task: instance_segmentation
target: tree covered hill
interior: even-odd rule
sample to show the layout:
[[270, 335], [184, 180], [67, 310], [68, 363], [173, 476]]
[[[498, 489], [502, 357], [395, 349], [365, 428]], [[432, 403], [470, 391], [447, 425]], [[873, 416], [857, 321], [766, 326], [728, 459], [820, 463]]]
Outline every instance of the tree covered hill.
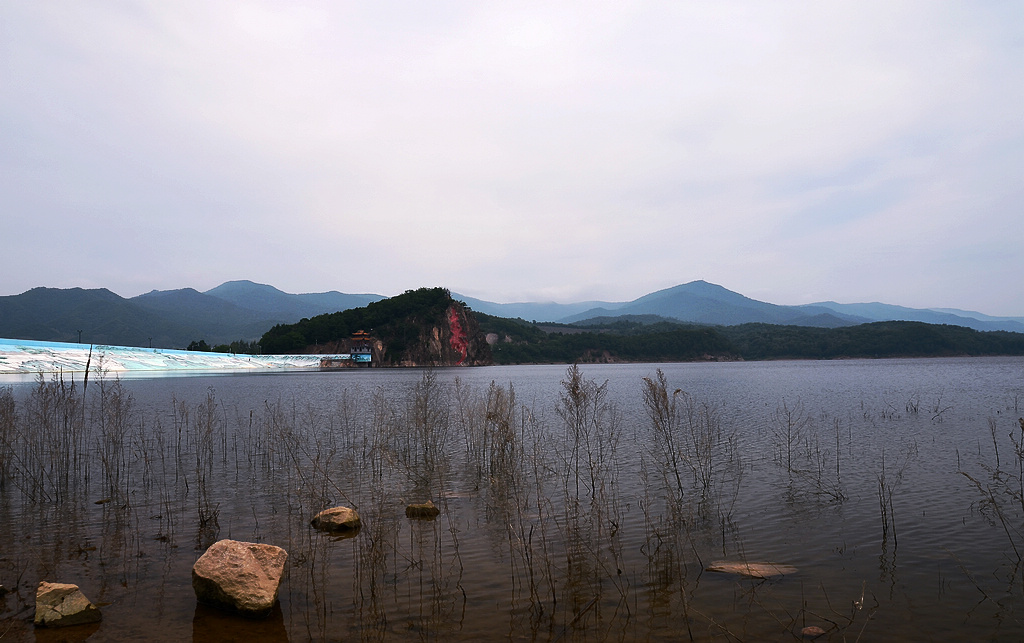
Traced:
[[837, 328], [824, 328], [767, 324], [746, 324], [735, 326], [699, 326], [660, 321], [649, 322], [609, 318], [585, 326], [548, 324], [542, 327], [525, 321], [491, 317], [477, 313], [484, 331], [490, 334], [495, 362], [501, 364], [533, 363], [618, 362], [721, 360], [812, 359], [1010, 355], [1024, 355], [1024, 334], [1002, 331], [978, 331], [964, 327], [913, 322], [877, 322]]
[[1024, 355], [1024, 333], [1001, 331], [979, 331], [960, 326], [931, 324], [911, 321], [889, 321], [831, 329], [760, 324], [748, 324], [720, 329], [745, 359], [823, 359], [846, 358]]
[[263, 336], [260, 342], [265, 354], [305, 353], [325, 354], [347, 352], [353, 335], [359, 331], [366, 331], [373, 339], [374, 362], [383, 365], [475, 365], [492, 363], [491, 351], [474, 315], [463, 303], [454, 300], [446, 288], [421, 288], [390, 298], [371, 303], [363, 307], [302, 319], [296, 324], [277, 324]]

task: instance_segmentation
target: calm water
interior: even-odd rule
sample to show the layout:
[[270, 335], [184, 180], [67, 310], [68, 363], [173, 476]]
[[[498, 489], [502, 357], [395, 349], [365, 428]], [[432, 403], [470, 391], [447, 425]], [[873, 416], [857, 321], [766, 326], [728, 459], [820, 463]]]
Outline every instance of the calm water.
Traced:
[[[438, 370], [371, 370], [175, 377], [90, 381], [82, 406], [43, 397], [36, 382], [0, 379], [15, 401], [17, 417], [4, 428], [8, 477], [0, 494], [0, 584], [12, 591], [3, 600], [0, 631], [9, 640], [47, 639], [31, 627], [35, 585], [41, 580], [76, 583], [104, 611], [102, 625], [69, 633], [81, 640], [340, 640], [345, 639], [712, 640], [789, 640], [806, 624], [824, 628], [827, 640], [1024, 640], [1024, 507], [1018, 417], [1024, 415], [1024, 359], [963, 359], [582, 366], [586, 386], [604, 385], [575, 409], [586, 419], [581, 433], [565, 423], [565, 366], [539, 366]], [[196, 606], [190, 583], [190, 565], [218, 537], [267, 542], [290, 552], [278, 612], [255, 624]], [[691, 395], [694, 421], [710, 440], [695, 448], [686, 422], [676, 432], [678, 479], [647, 414], [641, 384], [661, 367], [669, 386]], [[358, 507], [365, 527], [353, 538], [333, 539], [307, 527], [313, 513], [338, 503]], [[766, 561], [793, 566], [796, 573], [766, 581], [704, 571], [717, 560]], [[430, 498], [443, 509], [436, 521], [409, 521], [403, 507]]]

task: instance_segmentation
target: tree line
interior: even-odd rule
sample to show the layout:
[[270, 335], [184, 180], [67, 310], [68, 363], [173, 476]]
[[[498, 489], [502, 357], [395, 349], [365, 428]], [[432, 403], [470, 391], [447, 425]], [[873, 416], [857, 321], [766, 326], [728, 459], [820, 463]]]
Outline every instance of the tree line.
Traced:
[[661, 321], [653, 325], [619, 319], [585, 326], [545, 324], [543, 328], [531, 322], [494, 317], [476, 313], [483, 331], [498, 339], [491, 350], [498, 364], [592, 362], [596, 361], [655, 362], [659, 361], [809, 359], [920, 357], [1006, 355], [1024, 355], [1024, 334], [1002, 331], [984, 332], [957, 326], [898, 321], [876, 322], [837, 328], [824, 328], [753, 323], [734, 326], [701, 326]]
[[240, 339], [227, 344], [209, 345], [203, 338], [197, 341], [192, 341], [185, 350], [192, 351], [256, 355], [261, 353], [261, 348], [259, 342], [253, 341], [252, 342]]

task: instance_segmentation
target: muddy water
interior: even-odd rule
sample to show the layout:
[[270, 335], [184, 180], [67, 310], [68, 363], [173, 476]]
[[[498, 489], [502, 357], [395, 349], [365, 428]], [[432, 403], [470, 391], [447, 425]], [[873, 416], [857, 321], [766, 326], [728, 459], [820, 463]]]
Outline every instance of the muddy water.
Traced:
[[[565, 366], [503, 367], [435, 371], [395, 370], [141, 378], [89, 382], [87, 389], [2, 380], [17, 413], [4, 429], [6, 478], [0, 496], [0, 584], [7, 588], [0, 627], [6, 640], [247, 640], [284, 641], [363, 639], [696, 640], [785, 640], [811, 624], [826, 630], [825, 640], [1024, 640], [1024, 575], [1017, 552], [1024, 554], [1024, 518], [1017, 418], [1024, 415], [1024, 360], [997, 358], [661, 365], [669, 388], [690, 394], [695, 418], [711, 418], [714, 442], [697, 452], [685, 422], [676, 442], [678, 478], [645, 410], [641, 378], [654, 376], [658, 365], [585, 366], [581, 370], [589, 397], [568, 412]], [[272, 543], [290, 552], [278, 608], [266, 621], [246, 621], [195, 604], [189, 568], [218, 537]], [[32, 629], [34, 589], [40, 579], [76, 583], [104, 612], [101, 625], [49, 634]], [[352, 538], [335, 539], [309, 529], [311, 515], [334, 503], [358, 507], [365, 527]], [[795, 567], [797, 572], [765, 580], [703, 571], [718, 560], [764, 562]], [[430, 498], [442, 509], [434, 521], [408, 520], [403, 507]]]

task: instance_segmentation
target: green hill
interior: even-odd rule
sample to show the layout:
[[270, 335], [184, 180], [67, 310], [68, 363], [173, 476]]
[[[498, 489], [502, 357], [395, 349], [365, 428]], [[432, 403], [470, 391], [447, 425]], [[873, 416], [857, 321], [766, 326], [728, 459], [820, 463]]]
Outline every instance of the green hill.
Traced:
[[441, 288], [421, 288], [398, 296], [371, 303], [364, 307], [302, 319], [297, 324], [276, 325], [264, 335], [260, 342], [265, 354], [309, 353], [324, 354], [347, 352], [350, 339], [357, 331], [366, 331], [373, 339], [374, 363], [384, 365], [428, 365], [435, 366], [488, 364], [492, 362], [491, 351], [472, 312], [461, 302], [453, 300], [448, 290]]

